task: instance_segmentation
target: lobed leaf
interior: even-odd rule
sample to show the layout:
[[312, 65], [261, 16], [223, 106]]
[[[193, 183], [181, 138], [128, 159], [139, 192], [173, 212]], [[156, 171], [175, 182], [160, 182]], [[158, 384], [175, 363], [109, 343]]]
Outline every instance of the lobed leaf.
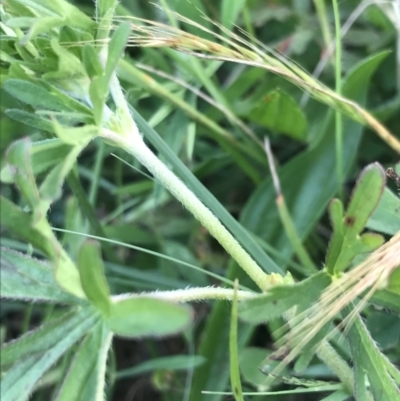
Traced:
[[385, 184], [385, 174], [382, 168], [377, 164], [371, 164], [363, 170], [353, 191], [350, 203], [344, 216], [341, 218], [343, 208], [339, 205], [340, 201], [336, 200], [331, 203], [330, 213], [334, 232], [332, 238], [328, 251], [326, 262], [326, 268], [330, 274], [337, 274], [344, 270], [354, 258], [359, 253], [371, 251], [382, 244], [383, 238], [369, 234], [359, 235], [366, 224], [370, 215], [377, 206], [379, 202], [383, 192]]

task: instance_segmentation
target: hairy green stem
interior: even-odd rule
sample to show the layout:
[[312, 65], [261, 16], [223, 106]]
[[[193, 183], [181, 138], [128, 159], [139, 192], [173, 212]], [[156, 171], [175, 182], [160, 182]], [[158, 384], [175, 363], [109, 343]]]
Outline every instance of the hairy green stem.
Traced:
[[336, 375], [351, 394], [354, 394], [355, 390], [353, 373], [350, 367], [329, 343], [327, 340], [323, 340], [317, 349], [316, 353], [317, 357], [329, 367]]
[[141, 164], [145, 166], [162, 185], [191, 212], [194, 216], [217, 240], [233, 258], [246, 272], [259, 287], [264, 292], [271, 284], [271, 278], [277, 280], [282, 277], [279, 275], [268, 276], [240, 245], [230, 232], [221, 223], [216, 217], [196, 196], [147, 146], [135, 128], [130, 135], [120, 135], [108, 129], [102, 129], [101, 136], [105, 139], [124, 149], [135, 157]]
[[[157, 298], [160, 299], [175, 302], [187, 302], [209, 300], [222, 300], [233, 301], [234, 290], [229, 288], [211, 287], [195, 287], [168, 291], [158, 291], [139, 293], [129, 293], [111, 297], [115, 301], [119, 301], [132, 298], [143, 297]], [[238, 300], [245, 300], [252, 299], [258, 296], [260, 294], [249, 291], [238, 290], [236, 295]]]
[[275, 281], [282, 281], [282, 276], [274, 274], [270, 275], [266, 274], [242, 247], [233, 236], [218, 219], [197, 197], [154, 153], [150, 150], [139, 133], [138, 129], [130, 114], [128, 103], [126, 101], [117, 77], [114, 73], [110, 81], [110, 92], [117, 107], [116, 118], [112, 128], [117, 128], [117, 133], [110, 129], [104, 128], [101, 132], [101, 136], [130, 153], [144, 166], [148, 169], [159, 182], [194, 215], [194, 216], [217, 240], [233, 258], [246, 272], [263, 292]]

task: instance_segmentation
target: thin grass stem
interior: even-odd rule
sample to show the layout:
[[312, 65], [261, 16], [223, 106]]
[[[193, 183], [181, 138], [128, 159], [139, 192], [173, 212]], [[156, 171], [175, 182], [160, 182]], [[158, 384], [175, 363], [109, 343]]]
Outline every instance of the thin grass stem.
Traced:
[[[335, 139], [336, 161], [336, 169], [338, 185], [338, 193], [341, 200], [343, 201], [344, 197], [343, 190], [343, 122], [342, 113], [336, 109], [335, 116]], [[342, 55], [341, 34], [340, 17], [338, 4], [337, 0], [332, 0], [335, 23], [335, 38], [336, 42], [335, 63], [335, 89], [338, 96], [342, 96]]]
[[276, 170], [272, 152], [269, 139], [266, 136], [264, 143], [273, 182], [276, 194], [276, 203], [278, 210], [280, 219], [286, 234], [298, 258], [308, 273], [316, 273], [318, 270], [301, 241], [286, 204], [285, 198], [282, 192], [278, 175]]
[[332, 36], [327, 16], [327, 10], [325, 2], [325, 0], [314, 0], [314, 3], [316, 11], [319, 21], [321, 29], [324, 42], [324, 52], [327, 52], [330, 45], [332, 41]]

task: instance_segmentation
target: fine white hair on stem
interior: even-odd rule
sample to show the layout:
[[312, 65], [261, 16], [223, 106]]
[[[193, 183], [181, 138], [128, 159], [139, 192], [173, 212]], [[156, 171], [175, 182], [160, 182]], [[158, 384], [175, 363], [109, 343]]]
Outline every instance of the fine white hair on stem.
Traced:
[[[234, 293], [234, 290], [229, 288], [222, 288], [212, 287], [194, 287], [190, 288], [166, 291], [159, 291], [136, 293], [130, 293], [113, 296], [112, 298], [114, 302], [119, 302], [126, 299], [137, 298], [155, 298], [173, 302], [194, 302], [209, 300], [223, 300], [232, 301]], [[237, 294], [238, 300], [246, 300], [255, 298], [261, 294], [249, 291], [238, 290]]]

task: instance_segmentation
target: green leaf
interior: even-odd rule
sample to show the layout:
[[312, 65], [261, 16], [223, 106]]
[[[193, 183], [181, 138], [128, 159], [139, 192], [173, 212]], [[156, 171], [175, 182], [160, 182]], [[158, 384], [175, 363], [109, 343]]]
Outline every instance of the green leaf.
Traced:
[[80, 250], [78, 258], [78, 265], [82, 286], [88, 299], [103, 313], [107, 316], [110, 314], [111, 305], [110, 298], [110, 293], [104, 273], [104, 267], [101, 255], [101, 251], [98, 244], [89, 240], [83, 244]]
[[40, 188], [40, 194], [42, 199], [47, 202], [48, 206], [56, 200], [61, 197], [63, 184], [66, 177], [73, 167], [79, 154], [81, 151], [81, 147], [75, 145], [70, 151], [63, 161], [53, 168], [46, 177], [42, 184]]
[[85, 66], [86, 70], [87, 73], [90, 78], [94, 78], [95, 77], [100, 76], [103, 74], [103, 70], [101, 64], [99, 60], [99, 56], [95, 49], [92, 45], [88, 44], [84, 44], [86, 45], [83, 48], [83, 62]]
[[71, 4], [64, 0], [37, 0], [33, 1], [29, 0], [18, 0], [18, 3], [26, 5], [30, 8], [37, 11], [38, 15], [42, 16], [45, 15], [52, 15], [56, 14], [65, 19], [66, 19], [65, 24], [70, 25], [84, 29], [89, 30], [95, 26], [95, 22], [90, 17], [86, 15], [75, 6]]
[[25, 301], [40, 301], [53, 302], [67, 304], [82, 304], [82, 300], [64, 291], [55, 280], [51, 267], [43, 262], [23, 254], [5, 248], [1, 248], [0, 258], [1, 280], [0, 285], [2, 298], [19, 299]]
[[26, 35], [21, 39], [20, 44], [24, 46], [30, 41], [42, 33], [50, 31], [51, 29], [59, 27], [65, 24], [65, 19], [58, 17], [46, 17], [42, 16], [42, 17], [34, 19], [33, 23], [29, 26], [30, 28]]
[[378, 205], [370, 217], [366, 225], [369, 228], [375, 231], [378, 231], [386, 234], [393, 235], [400, 231], [400, 198], [386, 187]]
[[[60, 334], [58, 341], [53, 343], [50, 338], [52, 345], [45, 347], [41, 340], [43, 352], [36, 353], [23, 359], [18, 358], [16, 364], [9, 369], [2, 379], [2, 384], [0, 394], [2, 401], [24, 401], [29, 399], [31, 393], [36, 385], [43, 375], [62, 355], [94, 326], [98, 317], [86, 309], [80, 311], [77, 315], [79, 319], [72, 328], [71, 326], [67, 332], [65, 328]], [[37, 334], [34, 339], [38, 340]], [[28, 350], [32, 352], [31, 347]]]
[[32, 168], [34, 175], [39, 174], [47, 170], [57, 164], [63, 161], [71, 150], [71, 146], [62, 142], [57, 138], [53, 138], [55, 139], [51, 139], [35, 142], [32, 143], [31, 153], [32, 161]]
[[46, 177], [40, 188], [40, 194], [42, 199], [49, 205], [60, 197], [62, 193], [62, 188], [64, 181], [74, 166], [77, 158], [82, 150], [87, 144], [91, 140], [97, 135], [98, 129], [95, 125], [87, 125], [83, 127], [73, 128], [68, 128], [60, 126], [55, 120], [54, 122], [54, 130], [61, 140], [61, 141], [74, 146], [69, 148], [69, 152], [58, 165], [54, 167]]
[[118, 27], [114, 33], [108, 46], [108, 55], [106, 64], [104, 72], [104, 85], [108, 88], [112, 74], [113, 74], [122, 55], [126, 46], [129, 37], [130, 31], [130, 23], [125, 22]]
[[9, 167], [9, 171], [11, 172], [13, 180], [17, 186], [32, 210], [36, 209], [40, 203], [39, 193], [37, 188], [31, 165], [31, 142], [29, 138], [24, 138], [13, 143], [9, 148], [7, 154], [7, 160]]
[[66, 337], [66, 333], [68, 333], [85, 321], [89, 319], [93, 316], [93, 310], [90, 308], [84, 308], [79, 311], [75, 311], [64, 314], [58, 318], [45, 323], [35, 330], [29, 332], [14, 340], [2, 345], [0, 362], [2, 367], [11, 365], [27, 357], [32, 354], [42, 354], [46, 351], [54, 346]]
[[[243, 349], [239, 352], [240, 360], [240, 369], [244, 380], [249, 383], [257, 387], [261, 391], [266, 387], [267, 377], [260, 370], [259, 365], [265, 360], [266, 354], [269, 351], [264, 348], [252, 347], [247, 347]], [[287, 374], [285, 370], [282, 374], [283, 375]], [[274, 364], [276, 365], [279, 363], [278, 361]], [[274, 366], [272, 362], [272, 370]]]
[[378, 204], [383, 192], [385, 185], [385, 173], [381, 167], [377, 164], [371, 164], [363, 170], [353, 191], [350, 203], [344, 217], [340, 218], [342, 211], [338, 201], [334, 201], [331, 205], [330, 212], [332, 213], [331, 218], [334, 231], [331, 244], [329, 248], [326, 263], [326, 268], [330, 274], [339, 273], [345, 269], [358, 253], [371, 251], [382, 244], [382, 239], [378, 236], [367, 234], [360, 237], [359, 235], [367, 222], [369, 217]]
[[388, 309], [395, 313], [400, 314], [400, 292], [396, 293], [387, 289], [382, 290], [377, 290], [374, 294], [370, 300], [371, 303], [380, 307]]
[[344, 229], [343, 224], [343, 214], [344, 214], [342, 202], [338, 199], [333, 199], [329, 205], [329, 213], [332, 226], [333, 230], [329, 246], [327, 257], [326, 265], [328, 266], [332, 265], [332, 269], [331, 272], [333, 272], [333, 268], [334, 264], [330, 259], [337, 258], [341, 251], [343, 244], [344, 233], [343, 232]]
[[49, 224], [39, 208], [37, 215], [25, 213], [12, 203], [3, 197], [0, 197], [1, 224], [17, 234], [45, 253], [51, 260], [54, 265], [55, 271], [55, 277], [60, 286], [78, 297], [85, 298], [81, 285], [77, 268], [72, 262], [59, 243], [53, 233]]
[[[333, 114], [329, 113], [321, 125], [317, 122], [310, 128], [322, 133], [322, 137], [313, 147], [301, 153], [278, 170], [282, 189], [293, 221], [301, 238], [305, 239], [324, 212], [329, 202], [334, 196], [338, 187], [335, 174], [330, 173], [335, 170], [336, 161], [335, 154], [335, 140], [333, 130]], [[292, 254], [293, 250], [281, 228], [279, 217], [276, 213], [275, 194], [273, 187], [272, 179], [268, 178], [254, 193], [242, 213], [242, 219], [245, 223], [245, 227], [267, 242], [273, 245], [288, 257]], [[343, 94], [359, 103], [364, 104], [371, 76], [387, 55], [387, 53], [379, 53], [362, 61], [354, 67], [345, 81]], [[344, 172], [346, 177], [349, 173], [359, 145], [363, 127], [352, 121], [345, 120], [344, 127], [343, 150]]]
[[49, 132], [53, 132], [54, 128], [53, 123], [49, 120], [32, 113], [17, 109], [8, 109], [5, 114], [12, 119], [16, 121], [20, 122], [29, 126], [35, 128]]
[[89, 87], [89, 91], [90, 99], [92, 103], [93, 107], [93, 111], [95, 122], [98, 126], [102, 124], [103, 115], [103, 111], [106, 100], [108, 93], [108, 88], [105, 88], [103, 81], [103, 76], [99, 76], [92, 79]]
[[357, 233], [361, 232], [373, 211], [376, 207], [382, 195], [386, 181], [384, 171], [378, 163], [367, 166], [361, 173], [351, 197], [351, 200], [344, 218], [344, 222], [352, 233]]
[[400, 295], [400, 263], [399, 261], [399, 266], [392, 272], [389, 278], [389, 282], [387, 286], [387, 289], [392, 292], [397, 294]]
[[79, 146], [83, 148], [93, 139], [98, 135], [99, 129], [96, 125], [86, 125], [82, 127], [68, 127], [62, 126], [56, 121], [54, 121], [54, 130], [55, 134], [59, 137], [61, 141], [67, 144], [75, 146]]
[[201, 365], [205, 362], [205, 358], [201, 356], [197, 355], [174, 355], [172, 356], [163, 357], [159, 358], [155, 358], [145, 362], [143, 362], [131, 368], [125, 369], [117, 372], [116, 377], [118, 379], [132, 377], [157, 370], [166, 370], [170, 371], [181, 370], [188, 370], [193, 369]]
[[183, 330], [190, 324], [192, 317], [192, 313], [190, 308], [186, 306], [171, 303], [157, 299], [141, 297], [122, 300], [111, 305], [110, 317], [106, 320], [110, 329], [117, 335], [132, 338], [147, 336], [164, 336], [174, 334]]
[[315, 274], [307, 279], [293, 285], [277, 286], [270, 289], [267, 294], [260, 295], [259, 297], [249, 300], [241, 301], [239, 305], [239, 314], [240, 318], [250, 323], [256, 324], [266, 322], [278, 317], [294, 306], [298, 304], [298, 312], [308, 307], [317, 300], [322, 291], [331, 283], [331, 277], [324, 272], [320, 272]]
[[381, 350], [396, 346], [399, 342], [400, 336], [400, 318], [386, 312], [377, 311], [370, 314], [367, 319], [366, 325], [372, 337], [376, 342]]
[[385, 240], [385, 238], [381, 235], [376, 233], [368, 232], [366, 233], [365, 233], [360, 236], [361, 242], [361, 253], [367, 253], [377, 249], [378, 248], [384, 244]]
[[84, 122], [91, 124], [93, 121], [92, 115], [94, 111], [87, 105], [85, 103], [74, 98], [57, 87], [44, 80], [39, 81], [43, 87], [50, 93], [57, 98], [59, 103], [63, 104], [68, 109], [84, 116], [92, 118]]
[[[350, 345], [353, 363], [363, 368], [368, 376], [370, 384], [370, 389], [373, 394], [375, 399], [381, 401], [391, 401], [400, 399], [400, 390], [395, 384], [390, 375], [385, 361], [386, 357], [380, 351], [370, 336], [364, 324], [358, 316], [356, 320], [350, 328], [348, 333], [348, 337]], [[346, 313], [350, 313], [350, 308], [348, 308]]]
[[58, 70], [45, 73], [42, 77], [44, 80], [55, 84], [65, 91], [73, 93], [76, 98], [86, 100], [88, 95], [89, 89], [90, 81], [82, 64], [80, 59], [71, 52], [61, 46], [55, 38], [53, 38], [50, 43], [51, 47], [56, 55], [58, 56]]
[[48, 256], [54, 256], [53, 244], [49, 242], [47, 236], [42, 233], [34, 227], [34, 215], [25, 212], [7, 199], [0, 195], [0, 221], [2, 226], [5, 227], [22, 238], [44, 253]]
[[221, 22], [224, 27], [230, 30], [234, 26], [239, 15], [243, 8], [246, 4], [246, 0], [241, 0], [233, 2], [229, 0], [223, 0], [221, 4]]
[[130, 30], [130, 26], [129, 23], [123, 23], [116, 30], [108, 46], [108, 55], [103, 75], [93, 78], [90, 87], [90, 95], [94, 108], [95, 120], [97, 124], [101, 124], [103, 113], [104, 104], [109, 92], [110, 88], [109, 88], [112, 75], [122, 55], [128, 39]]
[[269, 129], [286, 135], [294, 139], [305, 141], [307, 133], [307, 123], [305, 115], [295, 101], [286, 93], [280, 90], [274, 90], [265, 95], [263, 98], [249, 114], [249, 118], [253, 121]]
[[22, 102], [30, 105], [37, 109], [41, 109], [59, 111], [70, 111], [70, 109], [58, 101], [58, 97], [52, 94], [42, 87], [38, 85], [31, 82], [15, 79], [8, 79], [4, 84], [4, 89], [10, 93], [13, 96]]
[[105, 376], [107, 356], [111, 343], [112, 336], [109, 330], [105, 327], [104, 322], [99, 322], [86, 337], [75, 353], [75, 357], [71, 364], [59, 391], [55, 397], [55, 401], [95, 401], [102, 400], [104, 396]]
[[[177, 241], [167, 240], [162, 242], [162, 252], [169, 257], [184, 262], [188, 263], [192, 265], [197, 265], [198, 261], [188, 248], [184, 246]], [[179, 273], [179, 278], [185, 279], [189, 282], [194, 286], [205, 286], [209, 285], [209, 281], [203, 272], [194, 270], [188, 270], [186, 266], [180, 265], [177, 266], [174, 262], [166, 260], [162, 262], [162, 266], [167, 268], [174, 269]]]
[[110, 10], [114, 10], [117, 4], [117, 0], [100, 0], [97, 2], [97, 6], [99, 11], [99, 17], [103, 17], [108, 14], [109, 14]]

